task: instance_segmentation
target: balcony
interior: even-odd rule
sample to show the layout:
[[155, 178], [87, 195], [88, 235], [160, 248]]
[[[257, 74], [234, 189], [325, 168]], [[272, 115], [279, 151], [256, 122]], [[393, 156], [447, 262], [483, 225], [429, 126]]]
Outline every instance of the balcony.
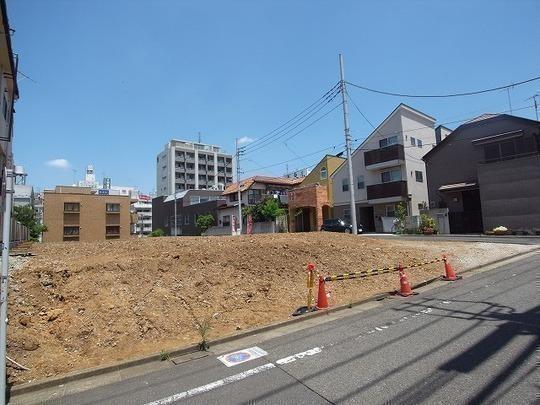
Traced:
[[369, 170], [376, 170], [399, 165], [405, 161], [404, 146], [400, 144], [396, 144], [387, 147], [365, 152], [364, 153], [364, 161], [365, 167]]
[[394, 181], [396, 182], [391, 182], [372, 185], [368, 185], [366, 188], [367, 192], [367, 199], [372, 200], [395, 197], [408, 198], [407, 181]]

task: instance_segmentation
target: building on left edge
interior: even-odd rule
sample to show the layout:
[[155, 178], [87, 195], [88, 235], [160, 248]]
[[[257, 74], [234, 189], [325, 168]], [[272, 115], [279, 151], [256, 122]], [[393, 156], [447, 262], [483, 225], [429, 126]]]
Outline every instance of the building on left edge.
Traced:
[[[8, 21], [6, 4], [5, 0], [0, 0], [2, 32], [5, 34], [0, 36], [0, 68], [1, 72], [0, 79], [0, 164], [2, 180], [5, 176], [5, 168], [13, 168], [14, 162], [12, 149], [13, 131], [14, 105], [19, 96], [17, 81], [17, 73], [18, 57], [12, 52], [11, 37], [11, 30]], [[5, 193], [3, 188], [1, 198], [3, 207], [5, 199]]]

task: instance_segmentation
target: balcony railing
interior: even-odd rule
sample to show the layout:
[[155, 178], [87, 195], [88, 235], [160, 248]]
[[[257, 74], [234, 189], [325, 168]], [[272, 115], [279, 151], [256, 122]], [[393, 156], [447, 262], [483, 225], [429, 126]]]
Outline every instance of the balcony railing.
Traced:
[[398, 160], [405, 160], [404, 147], [400, 144], [396, 144], [387, 147], [365, 152], [364, 153], [364, 161], [366, 167], [380, 163], [393, 161]]
[[396, 182], [391, 182], [372, 185], [368, 185], [366, 188], [367, 192], [367, 199], [370, 200], [380, 199], [384, 198], [397, 197], [407, 198], [408, 194], [406, 181], [394, 181]]

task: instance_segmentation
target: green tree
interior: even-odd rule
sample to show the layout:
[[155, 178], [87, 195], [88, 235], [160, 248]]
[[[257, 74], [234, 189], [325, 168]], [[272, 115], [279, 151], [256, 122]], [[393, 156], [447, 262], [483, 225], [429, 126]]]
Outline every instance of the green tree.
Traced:
[[405, 222], [407, 214], [407, 207], [405, 203], [401, 202], [396, 205], [395, 210], [395, 218], [396, 216], [395, 225], [395, 229], [396, 233], [400, 234], [404, 232], [405, 228]]
[[47, 231], [47, 226], [38, 223], [34, 209], [29, 205], [25, 205], [23, 206], [15, 206], [13, 209], [13, 216], [15, 220], [28, 228], [29, 232], [29, 239], [32, 241], [37, 241], [42, 233], [43, 232]]
[[249, 206], [244, 210], [245, 215], [252, 215], [254, 222], [274, 221], [276, 218], [285, 214], [285, 210], [281, 208], [277, 199], [273, 198], [268, 198], [255, 205]]
[[213, 215], [209, 213], [210, 214], [199, 215], [196, 221], [196, 225], [202, 233], [206, 232], [210, 227], [214, 225], [215, 221]]

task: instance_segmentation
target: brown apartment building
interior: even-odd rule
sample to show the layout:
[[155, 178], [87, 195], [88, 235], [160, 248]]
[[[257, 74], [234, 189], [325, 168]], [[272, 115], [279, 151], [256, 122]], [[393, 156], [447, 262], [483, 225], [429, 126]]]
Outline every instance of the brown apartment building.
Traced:
[[58, 186], [53, 190], [44, 190], [44, 223], [48, 229], [43, 235], [43, 242], [78, 241], [100, 241], [108, 239], [125, 239], [130, 237], [130, 196], [120, 196], [100, 195], [92, 193], [91, 189], [86, 187]]

